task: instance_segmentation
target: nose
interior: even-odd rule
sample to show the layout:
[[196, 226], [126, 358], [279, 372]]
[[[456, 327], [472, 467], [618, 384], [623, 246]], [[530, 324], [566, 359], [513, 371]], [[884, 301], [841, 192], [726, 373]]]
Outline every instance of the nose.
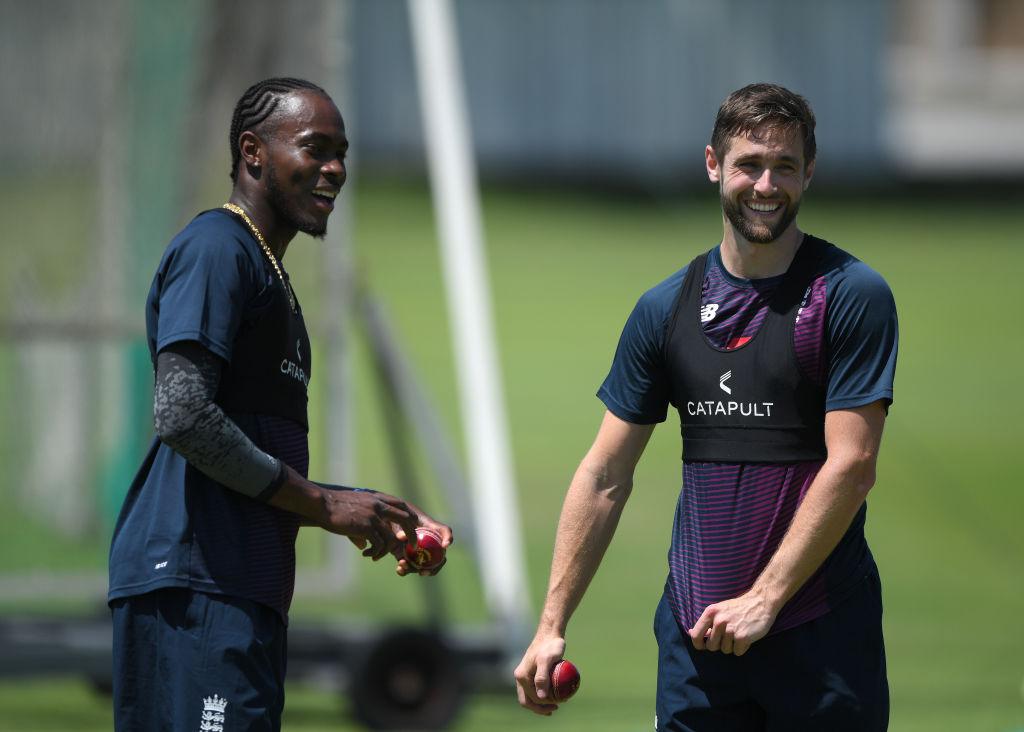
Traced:
[[347, 177], [347, 170], [344, 161], [338, 158], [332, 158], [324, 163], [321, 169], [321, 173], [330, 180], [335, 181], [340, 185], [346, 181]]
[[758, 193], [769, 194], [775, 191], [776, 187], [773, 178], [771, 168], [765, 167], [761, 172], [759, 177], [755, 182], [754, 188]]

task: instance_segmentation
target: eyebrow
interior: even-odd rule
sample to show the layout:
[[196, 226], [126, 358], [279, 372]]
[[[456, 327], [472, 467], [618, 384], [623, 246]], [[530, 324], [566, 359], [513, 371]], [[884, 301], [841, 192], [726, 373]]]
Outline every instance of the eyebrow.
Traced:
[[766, 159], [770, 159], [777, 160], [784, 163], [789, 163], [799, 167], [801, 160], [793, 156], [787, 155], [776, 157], [772, 155], [767, 155], [752, 153], [735, 157], [735, 164], [751, 161], [758, 161]]
[[[317, 131], [307, 131], [299, 134], [299, 140], [305, 142], [315, 142], [328, 145], [335, 144], [337, 140], [336, 136]], [[341, 136], [342, 143], [338, 146], [342, 149], [347, 151], [349, 144], [347, 137]]]

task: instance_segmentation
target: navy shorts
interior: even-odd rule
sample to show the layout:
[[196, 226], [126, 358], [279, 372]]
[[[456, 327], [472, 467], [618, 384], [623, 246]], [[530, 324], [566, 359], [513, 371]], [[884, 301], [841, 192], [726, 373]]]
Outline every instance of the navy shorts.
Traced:
[[241, 599], [174, 588], [168, 588], [112, 602], [114, 719], [116, 732], [195, 732], [200, 729], [221, 732], [267, 732], [280, 730], [286, 661], [286, 628], [279, 615], [267, 606]]
[[660, 732], [821, 732], [881, 732], [888, 728], [889, 696], [881, 621], [881, 589], [877, 573], [873, 573], [850, 598], [822, 617], [755, 642], [743, 657], [694, 649], [690, 638], [680, 627], [663, 596], [655, 615], [655, 632], [659, 648], [656, 729]]

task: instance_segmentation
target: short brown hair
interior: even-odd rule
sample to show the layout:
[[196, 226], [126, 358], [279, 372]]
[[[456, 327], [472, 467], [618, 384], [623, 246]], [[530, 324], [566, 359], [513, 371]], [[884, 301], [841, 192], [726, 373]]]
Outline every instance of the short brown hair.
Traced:
[[727, 153], [732, 137], [763, 131], [769, 133], [799, 127], [803, 142], [804, 164], [808, 166], [816, 157], [815, 125], [816, 121], [810, 105], [806, 98], [778, 85], [767, 83], [755, 83], [744, 87], [732, 93], [721, 105], [717, 114], [710, 144], [717, 158], [722, 159]]

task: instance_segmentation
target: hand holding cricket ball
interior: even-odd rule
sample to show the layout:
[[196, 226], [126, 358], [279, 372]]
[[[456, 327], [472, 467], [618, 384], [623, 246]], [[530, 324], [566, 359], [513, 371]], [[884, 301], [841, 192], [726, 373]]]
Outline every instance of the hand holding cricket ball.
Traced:
[[418, 570], [430, 570], [438, 567], [445, 561], [445, 549], [442, 543], [442, 536], [436, 531], [426, 527], [417, 527], [416, 532], [416, 543], [408, 542], [405, 549], [405, 556], [411, 566]]
[[517, 686], [517, 693], [520, 705], [539, 715], [550, 716], [559, 708], [559, 704], [568, 700], [578, 691], [580, 683], [580, 674], [575, 665], [563, 658], [565, 643], [563, 638], [555, 636], [536, 637], [513, 673]]

